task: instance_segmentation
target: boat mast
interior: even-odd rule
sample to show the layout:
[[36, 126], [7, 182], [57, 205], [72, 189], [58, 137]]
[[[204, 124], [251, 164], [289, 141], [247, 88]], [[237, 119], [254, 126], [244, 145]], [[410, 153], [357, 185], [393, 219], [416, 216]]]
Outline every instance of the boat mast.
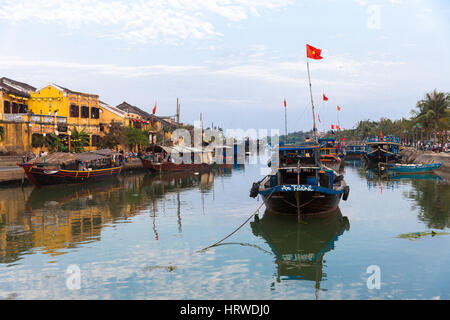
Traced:
[[310, 73], [308, 57], [307, 60], [307, 68], [309, 84], [311, 101], [312, 107], [313, 122], [313, 126], [314, 142], [317, 142], [316, 127], [315, 114], [313, 98], [312, 90], [312, 86], [310, 78]]

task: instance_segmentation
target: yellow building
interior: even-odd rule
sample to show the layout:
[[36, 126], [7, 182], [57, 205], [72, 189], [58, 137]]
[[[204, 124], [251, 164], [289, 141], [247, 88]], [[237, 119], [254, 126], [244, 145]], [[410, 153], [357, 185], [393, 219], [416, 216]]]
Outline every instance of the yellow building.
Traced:
[[51, 84], [30, 94], [29, 108], [36, 120], [39, 116], [43, 122], [52, 122], [54, 128], [45, 128], [48, 130], [43, 130], [42, 126], [32, 124], [32, 131], [33, 135], [44, 135], [48, 133], [54, 133], [62, 138], [65, 138], [71, 135], [71, 131], [74, 127], [79, 131], [83, 130], [90, 136], [89, 144], [85, 145], [85, 150], [95, 150], [100, 138], [100, 117], [99, 96], [97, 95], [73, 91], [55, 84]]
[[70, 139], [74, 126], [79, 132], [83, 130], [89, 135], [89, 142], [84, 146], [86, 151], [96, 149], [102, 136], [108, 133], [109, 129], [114, 122], [126, 127], [131, 127], [150, 132], [149, 140], [158, 143], [170, 140], [172, 131], [176, 128], [176, 124], [146, 112], [125, 102], [115, 107], [109, 105], [99, 100], [99, 95], [74, 91], [55, 84], [50, 84], [39, 90], [27, 84], [6, 78], [0, 78], [0, 153], [14, 152], [18, 154], [25, 152], [32, 152], [36, 154], [43, 150], [48, 151], [45, 145], [52, 141], [50, 134], [56, 135], [67, 144]]
[[25, 83], [2, 77], [4, 78], [0, 78], [0, 153], [19, 152], [29, 151], [29, 140], [30, 142], [29, 128], [26, 123], [27, 119], [28, 105], [30, 101], [30, 92], [34, 91], [35, 88]]

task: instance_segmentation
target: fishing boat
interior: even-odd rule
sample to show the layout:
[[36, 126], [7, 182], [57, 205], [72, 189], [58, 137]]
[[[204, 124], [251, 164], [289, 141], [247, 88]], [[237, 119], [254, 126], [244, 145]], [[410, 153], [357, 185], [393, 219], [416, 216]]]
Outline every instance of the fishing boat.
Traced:
[[[347, 200], [349, 193], [349, 188], [346, 184], [341, 174], [321, 163], [320, 145], [317, 139], [317, 130], [309, 65], [309, 60], [306, 58], [311, 101], [313, 124], [313, 137], [312, 142], [295, 145], [276, 146], [274, 154], [276, 158], [270, 161], [272, 172], [261, 180], [253, 183], [250, 193], [250, 197], [261, 195], [267, 208], [275, 213], [288, 214], [296, 214], [300, 222], [302, 215], [312, 215], [335, 210], [338, 206], [341, 199]], [[322, 60], [321, 50], [306, 44], [307, 58]]]
[[400, 146], [400, 140], [398, 137], [390, 136], [384, 136], [380, 135], [380, 137], [368, 137], [365, 142], [366, 146], [366, 150], [364, 154], [364, 158], [368, 161], [369, 165], [376, 165], [380, 162], [386, 162], [384, 163], [393, 162], [398, 162], [400, 155], [399, 156]]
[[340, 145], [336, 143], [336, 138], [319, 138], [318, 141], [320, 145], [320, 152], [321, 162], [328, 167], [334, 170], [338, 171], [343, 168], [344, 162], [343, 160], [344, 156], [341, 150]]
[[229, 164], [226, 163], [222, 164], [218, 164], [214, 162], [214, 156], [212, 148], [197, 148], [182, 146], [156, 146], [146, 149], [149, 151], [145, 154], [140, 156], [140, 160], [145, 168], [152, 172], [164, 172], [187, 171], [207, 171], [216, 168], [229, 168], [233, 167], [233, 163]]
[[425, 173], [429, 173], [434, 172], [432, 171], [438, 169], [443, 165], [443, 161], [439, 163], [423, 164], [409, 164], [387, 163], [379, 163], [379, 166], [380, 170], [385, 170], [398, 174], [412, 174]]
[[250, 193], [251, 198], [261, 195], [267, 208], [274, 212], [284, 214], [298, 214], [296, 216], [316, 214], [331, 211], [336, 209], [341, 199], [347, 200], [349, 193], [349, 186], [346, 185], [342, 175], [322, 164], [320, 160], [320, 146], [313, 143], [312, 144], [294, 145], [285, 145], [279, 147], [279, 154], [278, 167], [272, 167], [272, 172], [260, 181], [253, 183]]
[[119, 154], [115, 153], [107, 155], [103, 155], [97, 152], [86, 152], [77, 154], [71, 153], [57, 152], [49, 155], [39, 157], [27, 163], [18, 165], [22, 168], [30, 180], [38, 187], [57, 184], [64, 184], [81, 183], [89, 181], [99, 181], [116, 176], [121, 172], [122, 167], [119, 158]]
[[350, 144], [345, 147], [345, 152], [346, 156], [345, 157], [346, 160], [360, 159], [362, 158], [365, 152], [365, 148], [364, 145], [362, 145]]

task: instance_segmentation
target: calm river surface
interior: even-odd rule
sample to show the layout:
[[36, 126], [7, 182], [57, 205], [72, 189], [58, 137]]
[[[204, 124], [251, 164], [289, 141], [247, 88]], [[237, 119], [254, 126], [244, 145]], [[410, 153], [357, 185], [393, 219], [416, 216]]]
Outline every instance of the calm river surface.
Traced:
[[[261, 178], [259, 165], [247, 165], [222, 173], [192, 174], [182, 173], [154, 176], [144, 173], [127, 174], [111, 182], [76, 186], [61, 186], [38, 189], [31, 187], [0, 188], [0, 298], [15, 299], [359, 299], [450, 299], [450, 293], [450, 220], [450, 186], [436, 178], [420, 179], [382, 179], [366, 171], [358, 162], [347, 163], [345, 178], [350, 187], [349, 200], [341, 202], [339, 211], [298, 224], [296, 218], [260, 213], [258, 223], [253, 219], [221, 245], [202, 252], [197, 251], [216, 242], [230, 233], [249, 217], [262, 201], [248, 197], [251, 183]], [[368, 266], [379, 267], [381, 283], [380, 289], [369, 289], [367, 283], [373, 272], [367, 273]]]

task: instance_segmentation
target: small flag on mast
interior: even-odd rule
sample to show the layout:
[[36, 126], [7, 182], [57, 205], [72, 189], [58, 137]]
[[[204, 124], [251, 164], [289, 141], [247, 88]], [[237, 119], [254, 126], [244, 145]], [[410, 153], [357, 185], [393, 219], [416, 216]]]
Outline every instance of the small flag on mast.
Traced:
[[323, 95], [323, 101], [328, 101], [328, 99], [325, 95], [324, 93]]
[[337, 106], [337, 110], [340, 111], [341, 111], [341, 107], [339, 106]]
[[284, 105], [285, 109], [287, 105], [286, 103], [286, 99], [284, 99]]
[[155, 114], [157, 106], [157, 102], [155, 100], [155, 105], [153, 109], [153, 114]]

